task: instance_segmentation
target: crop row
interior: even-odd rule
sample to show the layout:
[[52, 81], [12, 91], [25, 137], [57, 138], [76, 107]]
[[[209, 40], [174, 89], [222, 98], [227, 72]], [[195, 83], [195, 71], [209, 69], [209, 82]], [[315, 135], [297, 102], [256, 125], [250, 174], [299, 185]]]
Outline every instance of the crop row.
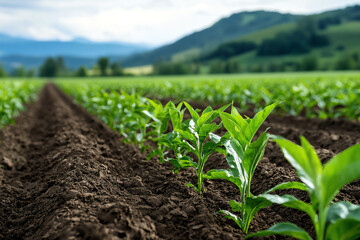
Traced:
[[35, 99], [37, 93], [41, 83], [37, 81], [1, 81], [0, 84], [0, 128], [6, 125], [14, 122], [14, 118], [20, 111], [24, 110], [24, 104], [34, 99]]
[[[124, 92], [108, 91], [98, 86], [74, 85], [62, 84], [63, 89], [93, 114], [98, 115], [104, 122], [124, 136], [124, 141], [137, 144], [143, 152], [147, 147], [144, 141], [151, 140], [157, 143], [157, 147], [149, 152], [148, 159], [159, 156], [160, 162], [169, 161], [173, 166], [173, 172], [177, 173], [182, 169], [193, 168], [197, 175], [198, 183], [188, 183], [187, 186], [196, 190], [201, 196], [204, 192], [203, 183], [204, 179], [222, 179], [230, 181], [238, 187], [241, 199], [240, 203], [234, 200], [229, 201], [233, 211], [221, 210], [217, 212], [235, 221], [246, 235], [252, 219], [259, 210], [274, 204], [280, 204], [284, 206], [306, 212], [314, 224], [317, 239], [357, 239], [360, 235], [360, 206], [347, 202], [333, 202], [336, 195], [345, 184], [360, 178], [360, 144], [354, 145], [331, 159], [323, 166], [314, 149], [305, 138], [301, 137], [301, 146], [280, 137], [271, 135], [266, 132], [261, 133], [257, 139], [253, 140], [256, 133], [269, 114], [284, 103], [274, 103], [259, 111], [252, 119], [241, 116], [235, 107], [230, 104], [215, 110], [209, 107], [202, 111], [193, 109], [187, 102], [181, 102], [177, 105], [170, 101], [164, 106], [158, 101], [145, 98], [137, 94], [128, 94]], [[283, 152], [285, 157], [296, 170], [298, 175], [302, 182], [290, 182], [282, 183], [257, 196], [253, 195], [250, 188], [256, 166], [263, 156], [267, 144], [270, 138], [277, 142]], [[252, 237], [278, 234], [294, 237], [300, 239], [312, 239], [305, 230], [291, 223], [279, 223], [266, 230], [247, 235], [247, 238]], [[215, 151], [224, 155], [229, 165], [228, 169], [214, 169], [204, 172], [204, 167], [207, 161]], [[297, 189], [308, 192], [310, 199], [310, 203], [302, 201], [291, 195], [276, 195], [272, 192], [283, 189]], [[221, 136], [215, 134], [222, 126], [228, 131]], [[190, 114], [189, 118], [184, 117], [186, 111]]]
[[250, 108], [256, 111], [260, 110], [262, 106], [271, 104], [272, 102], [283, 101], [285, 102], [275, 110], [280, 113], [294, 115], [301, 115], [312, 118], [331, 118], [344, 117], [348, 119], [355, 119], [360, 120], [360, 97], [360, 75], [321, 75], [315, 76], [304, 75], [284, 77], [275, 75], [265, 76], [261, 75], [245, 77], [240, 76], [228, 77], [206, 77], [202, 78], [182, 77], [166, 79], [160, 78], [104, 80], [90, 80], [84, 82], [99, 84], [110, 90], [121, 89], [129, 93], [134, 91], [145, 96], [167, 99], [179, 99], [187, 101], [194, 100], [206, 102], [213, 104], [223, 104], [234, 101], [235, 105], [239, 107], [243, 110]]

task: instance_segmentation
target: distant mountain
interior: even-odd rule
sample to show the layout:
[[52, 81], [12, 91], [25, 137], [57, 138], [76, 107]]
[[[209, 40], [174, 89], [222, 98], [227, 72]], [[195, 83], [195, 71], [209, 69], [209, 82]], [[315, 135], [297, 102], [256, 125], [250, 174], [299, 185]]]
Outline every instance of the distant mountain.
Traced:
[[296, 21], [301, 17], [300, 15], [284, 14], [276, 12], [260, 11], [256, 11], [252, 12], [243, 12], [234, 14], [229, 17], [220, 20], [210, 27], [200, 31], [188, 35], [173, 43], [156, 49], [149, 52], [134, 55], [125, 59], [123, 63], [124, 66], [133, 66], [150, 64], [158, 60], [170, 60], [180, 56], [176, 56], [177, 54], [182, 53], [190, 55], [193, 54], [195, 55], [200, 52], [210, 50], [224, 42], [232, 40], [251, 33], [277, 25]]
[[143, 52], [152, 48], [146, 45], [118, 42], [93, 42], [85, 39], [79, 38], [72, 41], [38, 41], [29, 39], [14, 37], [4, 34], [0, 34], [0, 53], [2, 56], [7, 55], [16, 55], [37, 57], [52, 56], [69, 56], [87, 58], [96, 58], [102, 56], [114, 55], [121, 56], [127, 56], [131, 54]]

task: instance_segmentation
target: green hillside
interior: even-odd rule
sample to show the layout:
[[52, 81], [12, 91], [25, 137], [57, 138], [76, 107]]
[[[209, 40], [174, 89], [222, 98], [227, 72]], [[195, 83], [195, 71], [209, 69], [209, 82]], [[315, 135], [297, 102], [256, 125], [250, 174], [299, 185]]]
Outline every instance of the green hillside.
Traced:
[[[290, 62], [294, 61], [299, 62], [307, 56], [312, 56], [318, 58], [320, 69], [333, 69], [338, 59], [353, 53], [360, 53], [360, 22], [347, 22], [340, 25], [330, 27], [321, 32], [329, 37], [330, 43], [328, 46], [315, 49], [308, 53], [304, 54], [277, 56], [257, 56], [256, 50], [234, 57], [231, 59], [239, 61], [242, 66], [247, 66], [257, 64], [279, 63], [284, 62]], [[286, 29], [290, 29], [294, 27], [294, 24], [286, 24], [268, 29], [252, 34], [238, 40], [241, 41], [253, 41], [259, 43], [264, 39], [273, 37], [277, 33]]]
[[[275, 55], [263, 56], [259, 55], [258, 49], [253, 50], [225, 59], [227, 61], [239, 62], [243, 71], [251, 71], [251, 68], [259, 68], [255, 71], [262, 71], [263, 68], [269, 68], [269, 65], [301, 64], [306, 59], [315, 58], [317, 62], [317, 70], [323, 70], [336, 69], [341, 59], [346, 59], [353, 55], [360, 54], [360, 6], [354, 6], [343, 9], [332, 11], [310, 16], [311, 20], [316, 24], [318, 34], [327, 38], [329, 42], [327, 46], [319, 47], [313, 47], [307, 53]], [[273, 39], [278, 35], [284, 33], [288, 33], [295, 30], [298, 26], [298, 22], [291, 22], [278, 25], [249, 34], [227, 43], [223, 43], [218, 48], [233, 44], [235, 42], [252, 42], [260, 45], [265, 39]], [[207, 65], [218, 58], [214, 57], [213, 59], [206, 59], [205, 64]], [[324, 24], [330, 20], [336, 19], [338, 22], [331, 24]], [[202, 54], [208, 54], [203, 52]]]
[[210, 27], [206, 29], [191, 34], [173, 43], [143, 54], [138, 54], [130, 57], [124, 60], [123, 65], [126, 66], [147, 65], [159, 60], [166, 61], [171, 60], [175, 60], [177, 61], [197, 57], [202, 52], [211, 50], [220, 44], [258, 31], [264, 29], [281, 24], [295, 21], [301, 17], [297, 15], [283, 14], [275, 12], [261, 11], [256, 11], [252, 12], [243, 12], [231, 15], [231, 16], [220, 20]]

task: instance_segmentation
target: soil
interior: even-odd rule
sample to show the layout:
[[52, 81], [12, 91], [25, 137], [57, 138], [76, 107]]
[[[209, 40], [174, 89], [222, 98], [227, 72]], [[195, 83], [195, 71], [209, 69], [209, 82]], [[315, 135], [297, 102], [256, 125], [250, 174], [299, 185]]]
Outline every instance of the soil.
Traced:
[[[18, 116], [14, 125], [8, 126], [0, 130], [0, 239], [244, 239], [243, 235], [235, 223], [218, 215], [212, 214], [221, 209], [229, 209], [228, 202], [232, 199], [239, 199], [239, 193], [235, 186], [225, 181], [205, 181], [206, 192], [202, 198], [193, 190], [185, 186], [189, 181], [196, 182], [195, 172], [191, 170], [182, 171], [179, 175], [172, 174], [170, 164], [161, 164], [155, 159], [147, 161], [145, 156], [134, 146], [122, 143], [122, 138], [95, 117], [90, 115], [52, 84], [47, 84], [40, 94], [37, 102], [28, 106], [28, 110]], [[269, 133], [281, 135], [298, 143], [300, 134], [305, 136], [315, 148], [323, 163], [349, 146], [360, 142], [360, 123], [341, 120], [317, 120], [298, 117], [287, 117], [271, 116], [265, 123], [261, 130], [270, 127]], [[267, 147], [265, 155], [259, 164], [252, 182], [252, 193], [259, 194], [281, 182], [297, 180], [296, 173], [284, 158], [280, 150], [273, 141]], [[274, 205], [260, 211], [253, 220], [249, 232], [253, 232], [265, 229], [278, 222], [289, 221], [299, 225], [314, 235], [314, 231], [308, 217], [301, 212]], [[347, 184], [334, 200], [346, 200], [360, 205], [360, 180]], [[208, 161], [207, 168], [228, 168], [223, 156], [214, 155]], [[293, 194], [307, 202], [307, 195], [297, 191], [281, 191]], [[279, 236], [266, 238], [269, 239], [289, 239]]]

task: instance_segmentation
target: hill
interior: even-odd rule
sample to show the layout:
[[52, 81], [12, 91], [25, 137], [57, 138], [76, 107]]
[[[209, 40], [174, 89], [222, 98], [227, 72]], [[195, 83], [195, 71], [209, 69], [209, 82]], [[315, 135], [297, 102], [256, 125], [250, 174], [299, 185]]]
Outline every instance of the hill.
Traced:
[[301, 17], [298, 15], [284, 14], [276, 12], [260, 11], [256, 11], [252, 12], [243, 12], [234, 14], [226, 18], [221, 19], [210, 27], [200, 31], [188, 35], [173, 43], [148, 52], [131, 56], [125, 59], [123, 63], [124, 66], [136, 66], [150, 64], [158, 60], [176, 60], [176, 58], [182, 59], [179, 53], [189, 56], [197, 57], [201, 51], [209, 51], [222, 43], [228, 41], [277, 25], [296, 21]]
[[[259, 56], [256, 49], [233, 57], [230, 59], [237, 61], [246, 68], [252, 65], [263, 66], [272, 63], [300, 62], [307, 57], [315, 57], [318, 61], [319, 69], [334, 69], [338, 60], [354, 53], [360, 53], [360, 45], [358, 44], [360, 41], [360, 6], [353, 6], [343, 9], [330, 11], [310, 16], [317, 24], [319, 28], [319, 34], [326, 36], [329, 40], [329, 44], [326, 46], [316, 48], [312, 48], [309, 52], [300, 54], [291, 54], [267, 56]], [[266, 39], [272, 39], [282, 33], [287, 33], [295, 30], [298, 23], [289, 23], [281, 24], [249, 34], [227, 43], [225, 44], [230, 44], [236, 42], [253, 42], [259, 45]], [[325, 22], [329, 22], [332, 24], [324, 24]], [[337, 22], [333, 20], [337, 18]]]

